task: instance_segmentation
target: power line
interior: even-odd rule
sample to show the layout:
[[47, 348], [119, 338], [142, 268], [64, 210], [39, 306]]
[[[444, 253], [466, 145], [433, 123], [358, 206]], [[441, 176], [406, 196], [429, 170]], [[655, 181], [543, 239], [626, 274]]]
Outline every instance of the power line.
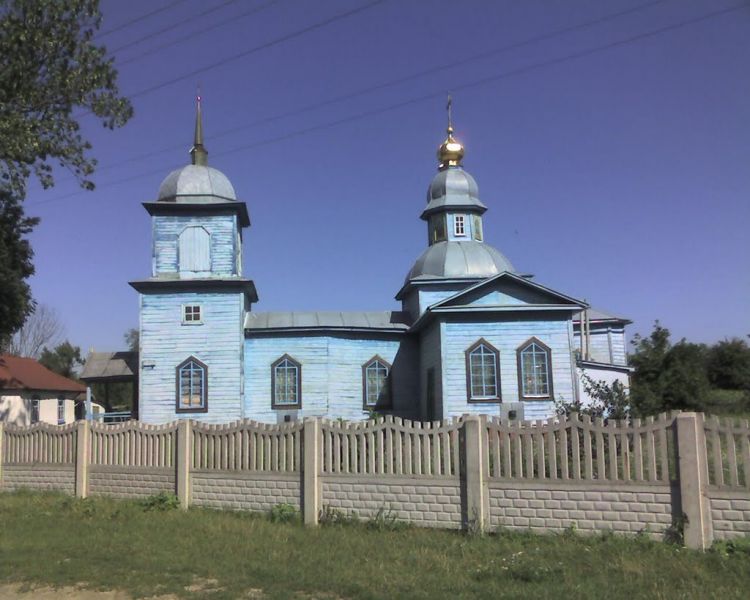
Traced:
[[129, 27], [162, 12], [163, 12], [188, 0], [174, 0], [173, 2], [150, 12], [142, 15], [115, 27], [100, 33], [93, 37], [96, 41], [106, 36]]
[[[626, 38], [556, 58], [545, 60], [497, 74], [461, 84], [451, 86], [452, 91], [466, 90], [513, 77], [589, 56], [618, 47], [627, 45], [715, 18], [748, 7], [743, 3], [705, 14], [701, 16], [685, 20]], [[446, 93], [442, 89], [376, 109], [362, 112], [339, 119], [287, 133], [279, 136], [256, 141], [213, 154], [213, 156], [222, 156], [257, 147], [268, 145], [366, 118], [379, 115], [425, 101], [443, 97]], [[103, 183], [102, 187], [109, 185], [117, 185], [164, 172], [168, 169], [162, 168]], [[77, 190], [68, 194], [54, 198], [28, 203], [33, 206], [54, 202], [86, 193], [86, 190]]]
[[220, 10], [227, 6], [237, 2], [239, 0], [226, 0], [220, 4], [209, 8], [198, 13], [176, 22], [172, 22], [168, 25], [156, 31], [150, 33], [110, 50], [112, 54], [116, 53], [139, 44], [155, 37], [160, 36], [187, 23], [191, 22], [197, 19]]
[[[476, 54], [454, 61], [435, 66], [419, 72], [351, 92], [318, 102], [309, 104], [299, 108], [262, 118], [255, 121], [212, 133], [211, 138], [213, 140], [244, 130], [302, 114], [328, 106], [412, 81], [433, 74], [523, 47], [552, 39], [576, 31], [584, 29], [626, 16], [652, 7], [658, 4], [664, 3], [665, 0], [652, 0], [652, 1], [624, 10], [578, 24], [561, 28], [530, 38], [494, 49]], [[142, 160], [182, 147], [182, 145], [173, 145], [121, 160], [116, 164], [98, 168], [99, 172], [119, 167], [125, 164]]]
[[131, 99], [148, 94], [173, 84], [193, 77], [260, 51], [288, 41], [373, 8], [378, 5], [382, 4], [387, 0], [372, 0], [366, 4], [350, 10], [340, 13], [311, 25], [233, 55], [150, 87], [138, 91], [129, 95], [127, 98]]
[[[241, 19], [252, 15], [262, 11], [280, 2], [282, 0], [270, 0], [249, 10], [230, 17], [224, 20], [207, 27], [205, 26], [198, 30], [195, 30], [181, 37], [161, 45], [152, 48], [142, 53], [121, 61], [117, 61], [117, 66], [121, 67], [151, 55], [162, 50], [193, 39], [198, 36], [209, 32], [225, 25], [236, 22]], [[238, 0], [229, 0], [216, 8], [198, 14], [191, 18], [169, 27], [169, 28], [144, 37], [130, 44], [123, 46], [112, 51], [113, 54], [119, 51], [156, 36], [163, 34], [165, 30], [174, 29], [177, 25], [182, 25], [206, 14], [220, 9], [229, 4], [236, 2]]]

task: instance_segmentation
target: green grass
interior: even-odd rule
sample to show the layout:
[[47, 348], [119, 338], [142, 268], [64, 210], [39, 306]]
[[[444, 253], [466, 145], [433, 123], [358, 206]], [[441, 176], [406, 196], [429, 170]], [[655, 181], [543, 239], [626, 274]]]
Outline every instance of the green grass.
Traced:
[[737, 418], [750, 419], [750, 391], [734, 390], [712, 389], [707, 398], [703, 409], [707, 414]]
[[0, 581], [59, 586], [83, 584], [93, 589], [121, 589], [137, 597], [171, 593], [183, 597], [235, 598], [239, 597], [298, 598], [484, 598], [504, 597], [561, 598], [746, 598], [750, 583], [750, 544], [724, 544], [705, 554], [642, 538], [586, 537], [571, 534], [542, 536], [507, 532], [473, 537], [457, 532], [345, 524], [306, 529], [296, 518], [290, 522], [272, 522], [266, 517], [240, 513], [200, 510], [170, 510], [167, 502], [136, 503], [103, 499], [76, 500], [59, 494], [23, 493], [0, 493]]

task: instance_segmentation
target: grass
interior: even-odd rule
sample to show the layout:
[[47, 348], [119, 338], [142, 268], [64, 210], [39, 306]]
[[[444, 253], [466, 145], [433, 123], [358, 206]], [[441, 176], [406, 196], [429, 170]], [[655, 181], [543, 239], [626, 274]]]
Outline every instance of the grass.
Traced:
[[138, 597], [164, 593], [184, 597], [236, 598], [241, 597], [284, 598], [477, 598], [493, 597], [576, 598], [746, 598], [750, 583], [750, 543], [723, 544], [708, 553], [700, 553], [643, 538], [587, 537], [570, 534], [541, 536], [507, 532], [473, 537], [457, 532], [360, 525], [346, 523], [306, 529], [297, 518], [278, 523], [257, 515], [196, 509], [188, 511], [170, 510], [167, 502], [130, 502], [101, 499], [76, 500], [59, 494], [18, 492], [0, 494], [0, 581], [57, 586], [83, 585], [95, 589], [119, 589]]
[[736, 418], [750, 419], [750, 391], [734, 390], [712, 389], [709, 393], [704, 405], [703, 409], [706, 414], [713, 415]]

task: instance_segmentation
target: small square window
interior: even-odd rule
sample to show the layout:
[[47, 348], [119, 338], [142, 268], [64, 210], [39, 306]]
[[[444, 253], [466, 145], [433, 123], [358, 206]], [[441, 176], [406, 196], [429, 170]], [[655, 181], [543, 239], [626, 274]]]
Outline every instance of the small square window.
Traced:
[[464, 215], [455, 215], [454, 220], [454, 234], [457, 236], [466, 236], [465, 225], [465, 219]]
[[202, 322], [202, 313], [200, 305], [183, 305], [183, 323], [190, 324], [198, 324]]

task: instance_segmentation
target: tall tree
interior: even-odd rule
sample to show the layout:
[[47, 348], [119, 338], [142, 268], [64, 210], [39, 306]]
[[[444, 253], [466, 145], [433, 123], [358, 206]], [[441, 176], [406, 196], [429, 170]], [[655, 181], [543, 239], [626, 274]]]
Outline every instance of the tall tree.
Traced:
[[52, 371], [69, 378], [77, 379], [77, 368], [83, 365], [85, 361], [81, 356], [81, 352], [80, 347], [74, 346], [67, 340], [51, 350], [46, 347], [43, 349], [38, 362]]
[[126, 331], [124, 335], [124, 340], [127, 345], [129, 350], [133, 352], [139, 352], [139, 329], [135, 328], [131, 328]]
[[744, 340], [737, 338], [729, 340], [724, 340], [711, 347], [708, 354], [708, 375], [712, 384], [718, 388], [736, 390], [750, 390], [750, 348]]
[[53, 166], [57, 165], [73, 173], [84, 188], [93, 189], [91, 178], [97, 162], [89, 154], [92, 145], [81, 134], [78, 119], [82, 112], [90, 112], [110, 129], [124, 125], [133, 113], [131, 103], [118, 93], [116, 71], [105, 47], [95, 44], [94, 36], [102, 21], [98, 0], [0, 0], [0, 282], [0, 345], [5, 345], [13, 332], [19, 329], [34, 307], [27, 280], [33, 273], [33, 252], [25, 237], [39, 221], [25, 215], [22, 205], [30, 176], [35, 175], [46, 189], [54, 185]]
[[28, 317], [23, 325], [13, 336], [7, 349], [8, 353], [17, 356], [39, 358], [42, 350], [45, 346], [53, 346], [59, 342], [64, 329], [59, 317], [54, 309], [44, 304], [38, 304], [32, 314]]

